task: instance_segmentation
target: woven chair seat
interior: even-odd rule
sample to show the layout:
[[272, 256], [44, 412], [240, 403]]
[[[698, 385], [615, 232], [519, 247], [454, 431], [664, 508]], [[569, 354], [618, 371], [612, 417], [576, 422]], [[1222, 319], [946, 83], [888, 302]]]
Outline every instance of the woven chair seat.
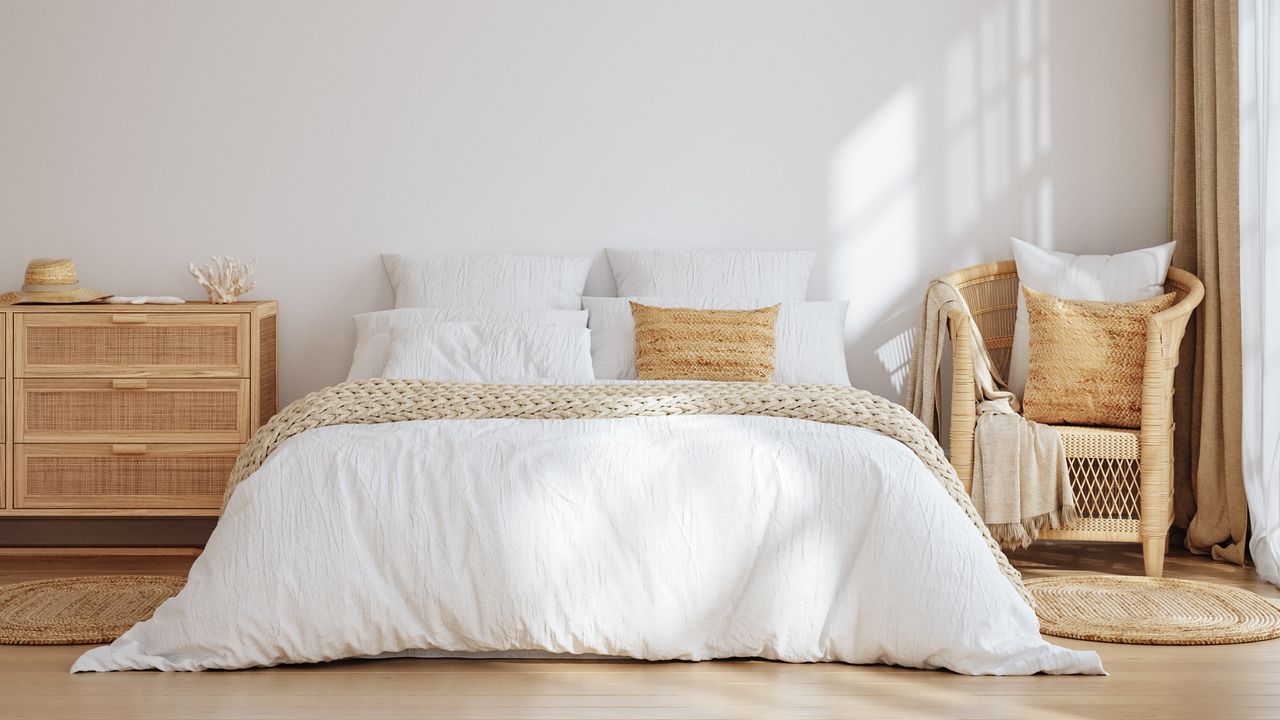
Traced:
[[1062, 435], [1067, 457], [1093, 458], [1138, 461], [1140, 445], [1140, 431], [1135, 429], [1062, 425], [1052, 426]]

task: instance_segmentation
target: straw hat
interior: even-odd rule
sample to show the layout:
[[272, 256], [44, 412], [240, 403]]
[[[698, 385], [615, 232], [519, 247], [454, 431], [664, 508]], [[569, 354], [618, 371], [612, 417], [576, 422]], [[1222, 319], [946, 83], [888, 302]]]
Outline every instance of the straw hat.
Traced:
[[0, 295], [0, 304], [16, 304], [25, 303], [48, 304], [83, 303], [110, 297], [109, 293], [103, 293], [80, 287], [74, 262], [68, 259], [41, 259], [30, 260], [26, 268], [22, 290], [18, 292], [8, 292]]

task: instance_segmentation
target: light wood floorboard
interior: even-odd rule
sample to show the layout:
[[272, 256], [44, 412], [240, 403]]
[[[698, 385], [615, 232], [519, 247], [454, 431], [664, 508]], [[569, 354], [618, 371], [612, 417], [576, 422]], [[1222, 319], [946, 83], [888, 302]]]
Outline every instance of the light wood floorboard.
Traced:
[[[1217, 647], [1145, 647], [1053, 640], [1067, 646], [1100, 651], [1110, 677], [969, 678], [947, 673], [832, 664], [796, 665], [758, 661], [721, 661], [705, 663], [645, 663], [625, 661], [480, 661], [412, 660], [354, 661], [249, 671], [190, 674], [128, 673], [70, 676], [66, 670], [84, 647], [0, 647], [0, 718], [153, 718], [173, 720], [192, 718], [823, 718], [883, 717], [888, 718], [1280, 718], [1280, 641]], [[0, 583], [77, 574], [125, 573], [185, 573], [190, 557], [42, 557], [0, 557]], [[1074, 572], [1140, 573], [1142, 564], [1136, 547], [1117, 545], [1042, 544], [1014, 558], [1027, 577]], [[1257, 580], [1253, 572], [1174, 552], [1168, 563], [1168, 575], [1235, 584], [1280, 602], [1280, 591]]]

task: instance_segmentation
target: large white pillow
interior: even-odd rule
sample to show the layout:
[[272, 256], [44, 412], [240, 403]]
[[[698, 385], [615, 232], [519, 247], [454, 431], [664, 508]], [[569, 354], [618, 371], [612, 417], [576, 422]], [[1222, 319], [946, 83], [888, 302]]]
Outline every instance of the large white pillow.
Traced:
[[396, 307], [478, 307], [524, 309], [581, 309], [580, 301], [592, 261], [590, 257], [541, 257], [506, 255], [416, 256], [383, 254], [383, 263], [394, 292]]
[[446, 322], [392, 329], [384, 377], [458, 382], [545, 384], [583, 384], [593, 382], [589, 329], [563, 325], [543, 325], [473, 322]]
[[[1151, 298], [1164, 293], [1164, 286], [1175, 246], [1173, 242], [1140, 250], [1113, 255], [1078, 255], [1046, 250], [1016, 238], [1011, 239], [1020, 284], [1035, 290], [1063, 299], [1124, 303]], [[1025, 388], [1029, 366], [1030, 348], [1029, 322], [1024, 299], [1019, 291], [1008, 379], [1008, 388], [1021, 399]]]
[[673, 251], [623, 250], [610, 248], [606, 251], [615, 280], [619, 297], [635, 296], [770, 299], [781, 301], [805, 299], [816, 255], [814, 251]]
[[583, 310], [521, 310], [482, 308], [406, 308], [393, 310], [364, 313], [353, 318], [356, 329], [356, 343], [347, 380], [351, 381], [382, 376], [387, 360], [392, 330], [417, 327], [426, 324], [445, 322], [490, 322], [536, 324], [556, 324], [586, 328], [587, 312]]
[[[812, 384], [849, 385], [843, 337], [848, 302], [839, 301], [813, 302], [785, 301], [780, 303], [776, 324], [775, 347], [775, 368], [771, 381], [786, 384]], [[635, 331], [629, 301], [660, 307], [684, 307], [700, 309], [749, 309], [774, 304], [774, 302], [717, 298], [626, 297], [622, 298], [584, 297], [583, 302], [589, 313], [588, 324], [591, 329], [591, 351], [596, 379], [633, 380], [637, 378], [635, 366]]]

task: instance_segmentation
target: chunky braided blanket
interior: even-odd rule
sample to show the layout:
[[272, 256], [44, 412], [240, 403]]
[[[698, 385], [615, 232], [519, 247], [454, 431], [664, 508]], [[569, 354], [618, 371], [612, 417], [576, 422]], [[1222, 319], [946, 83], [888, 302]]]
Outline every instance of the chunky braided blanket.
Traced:
[[240, 482], [250, 476], [284, 440], [310, 429], [340, 424], [367, 424], [414, 420], [469, 419], [594, 419], [681, 415], [765, 415], [874, 429], [908, 447], [917, 455], [978, 529], [1006, 577], [1029, 604], [1034, 604], [1019, 575], [991, 536], [934, 436], [906, 408], [868, 392], [851, 387], [710, 382], [667, 384], [536, 385], [469, 384], [393, 379], [373, 379], [341, 384], [315, 392], [290, 404], [256, 432], [237, 460], [228, 483], [223, 505]]

